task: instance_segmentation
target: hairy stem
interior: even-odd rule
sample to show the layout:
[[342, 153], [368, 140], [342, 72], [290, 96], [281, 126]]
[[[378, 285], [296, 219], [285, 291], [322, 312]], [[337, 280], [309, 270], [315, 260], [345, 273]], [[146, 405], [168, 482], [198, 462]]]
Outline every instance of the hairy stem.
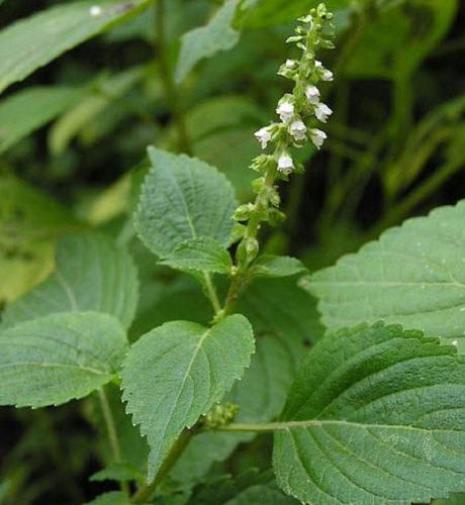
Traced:
[[[106, 394], [103, 388], [100, 388], [98, 391], [99, 398], [106, 427], [110, 446], [113, 456], [115, 462], [121, 462], [122, 459], [121, 454], [121, 450], [117, 433], [116, 427], [110, 405]], [[127, 482], [120, 482], [121, 490], [127, 494], [129, 494], [129, 488]]]
[[159, 484], [170, 472], [174, 465], [186, 448], [194, 433], [194, 430], [186, 428], [177, 439], [160, 468], [157, 474], [152, 482], [141, 488], [136, 492], [132, 498], [132, 503], [146, 503], [152, 498]]

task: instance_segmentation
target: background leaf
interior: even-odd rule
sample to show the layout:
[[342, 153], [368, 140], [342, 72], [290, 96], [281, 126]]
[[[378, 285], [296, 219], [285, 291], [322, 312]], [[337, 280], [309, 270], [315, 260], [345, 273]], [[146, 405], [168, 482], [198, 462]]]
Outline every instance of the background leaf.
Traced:
[[465, 323], [465, 273], [463, 255], [465, 240], [463, 225], [465, 217], [465, 200], [455, 206], [437, 208], [429, 216], [408, 220], [401, 226], [385, 232], [379, 239], [366, 245], [356, 254], [348, 255], [339, 260], [335, 266], [318, 272], [304, 282], [305, 286], [320, 299], [319, 307], [324, 325], [331, 329], [367, 322], [383, 321], [400, 323], [409, 328], [417, 328], [429, 335], [436, 335], [448, 342], [455, 342], [461, 351], [465, 349], [463, 342]]
[[[86, 0], [56, 6], [17, 22], [0, 32], [0, 92], [13, 83], [24, 79], [38, 68], [45, 65], [69, 49], [96, 35], [116, 22], [126, 18], [148, 4], [149, 0], [132, 0], [128, 2], [111, 0], [96, 2], [92, 0]], [[98, 6], [102, 9], [99, 15], [91, 15], [90, 9], [94, 6]]]
[[236, 203], [231, 185], [224, 176], [218, 173], [214, 168], [199, 160], [182, 155], [175, 155], [150, 147], [149, 152], [152, 167], [144, 182], [141, 192], [138, 209], [135, 218], [135, 224], [139, 235], [152, 252], [161, 256], [168, 256], [185, 240], [203, 237], [210, 237], [227, 246], [233, 223], [232, 216]]
[[207, 25], [203, 27], [197, 28], [183, 35], [181, 42], [181, 47], [175, 74], [176, 80], [178, 83], [183, 80], [198, 61], [211, 56], [218, 52], [231, 49], [239, 41], [239, 33], [231, 27], [234, 17], [238, 0], [226, 0], [224, 4], [215, 14]]
[[16, 143], [36, 129], [46, 124], [67, 109], [71, 107], [79, 100], [82, 95], [83, 91], [78, 88], [59, 86], [50, 86], [46, 87], [33, 87], [20, 91], [0, 102], [0, 153], [4, 152]]
[[110, 381], [119, 368], [127, 346], [124, 330], [116, 319], [108, 315], [91, 312], [53, 314], [32, 321], [28, 321], [0, 332], [0, 379], [2, 383], [0, 394], [0, 404], [7, 405], [38, 407], [61, 404], [70, 400], [81, 398]]
[[142, 434], [147, 437], [151, 450], [148, 466], [148, 479], [153, 478], [167, 452], [184, 427], [190, 427], [219, 400], [231, 387], [235, 380], [239, 379], [250, 362], [250, 357], [254, 350], [254, 342], [252, 328], [246, 319], [240, 315], [234, 315], [223, 320], [219, 324], [207, 329], [195, 323], [180, 321], [167, 323], [149, 332], [133, 345], [125, 362], [122, 374], [124, 391], [123, 398], [127, 403], [127, 412], [133, 415], [134, 422], [140, 425]]
[[457, 355], [454, 346], [441, 346], [438, 339], [424, 337], [418, 331], [403, 331], [400, 326], [379, 325], [343, 330], [324, 339], [312, 350], [291, 389], [275, 438], [273, 461], [280, 488], [304, 502], [321, 504], [354, 503], [361, 505], [406, 505], [427, 502], [432, 498], [463, 490], [465, 479], [465, 434], [463, 421], [465, 417], [465, 361]]
[[3, 326], [10, 326], [22, 321], [36, 318], [50, 313], [91, 310], [115, 315], [127, 328], [133, 319], [138, 297], [138, 286], [137, 273], [131, 257], [124, 249], [116, 247], [113, 241], [102, 235], [89, 233], [67, 237], [58, 243], [55, 270], [43, 283], [21, 298], [8, 305], [4, 313]]

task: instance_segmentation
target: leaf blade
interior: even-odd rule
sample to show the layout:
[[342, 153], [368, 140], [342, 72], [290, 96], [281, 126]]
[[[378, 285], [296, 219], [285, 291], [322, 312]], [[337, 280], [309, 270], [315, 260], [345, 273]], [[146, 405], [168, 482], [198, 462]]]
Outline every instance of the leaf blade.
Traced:
[[465, 202], [461, 201], [457, 205], [438, 208], [427, 216], [408, 220], [402, 226], [393, 228], [382, 234], [380, 238], [363, 246], [358, 253], [342, 257], [334, 266], [320, 271], [307, 278], [302, 285], [319, 299], [319, 307], [324, 325], [332, 330], [365, 322], [373, 323], [380, 320], [422, 330], [428, 335], [439, 336], [447, 343], [454, 342], [463, 350], [465, 318], [465, 281], [462, 265], [461, 253], [465, 239], [461, 230], [465, 212]]
[[44, 282], [22, 297], [8, 305], [4, 313], [2, 326], [11, 326], [20, 322], [52, 313], [74, 311], [85, 311], [89, 310], [108, 313], [117, 316], [127, 328], [134, 317], [137, 301], [138, 281], [135, 266], [129, 254], [123, 249], [117, 248], [111, 239], [95, 232], [65, 237], [57, 246], [57, 257], [55, 270]]
[[227, 246], [233, 223], [232, 216], [236, 203], [232, 187], [225, 177], [214, 168], [199, 160], [182, 155], [176, 155], [150, 147], [148, 151], [152, 164], [152, 168], [146, 177], [141, 192], [138, 208], [135, 215], [135, 225], [139, 235], [151, 251], [160, 256], [169, 256], [183, 241], [203, 237], [215, 239], [222, 245]]
[[175, 73], [175, 78], [178, 84], [183, 80], [196, 64], [202, 59], [212, 56], [220, 51], [225, 51], [231, 49], [239, 41], [239, 33], [231, 27], [232, 22], [236, 11], [238, 0], [227, 0], [224, 4], [215, 14], [207, 25], [190, 31], [184, 35], [181, 40], [181, 49]]
[[[17, 22], [0, 32], [0, 93], [14, 82], [21, 81], [37, 69], [45, 65], [67, 50], [96, 35], [106, 28], [143, 8], [148, 4], [148, 0], [134, 0], [124, 3], [120, 1], [108, 0], [97, 3], [91, 0], [86, 0], [50, 8], [23, 20]], [[101, 11], [98, 15], [92, 15], [91, 7], [100, 7]]]
[[[274, 464], [279, 484], [283, 490], [306, 503], [331, 504], [353, 502], [362, 505], [407, 505], [413, 502], [424, 502], [461, 490], [465, 484], [465, 465], [462, 458], [465, 451], [465, 433], [463, 426], [465, 403], [462, 398], [465, 387], [465, 363], [451, 346], [440, 345], [438, 339], [428, 338], [415, 331], [403, 331], [400, 326], [377, 325], [339, 332], [321, 341], [311, 352], [292, 388], [275, 437]], [[454, 447], [455, 455], [451, 456], [449, 447]]]
[[[192, 426], [198, 419], [204, 413], [230, 389], [234, 381], [240, 377], [247, 366], [254, 349], [253, 333], [250, 324], [243, 316], [235, 315], [225, 319], [211, 329], [207, 329], [195, 323], [180, 321], [166, 323], [143, 336], [131, 349], [125, 362], [122, 373], [124, 394], [123, 398], [127, 403], [127, 412], [132, 414], [135, 423], [140, 425], [142, 435], [147, 436], [151, 449], [148, 468], [149, 479], [155, 475], [165, 455], [183, 428]], [[227, 364], [224, 359], [225, 352], [229, 355]], [[152, 415], [155, 410], [158, 416]]]
[[2, 389], [0, 393], [0, 404], [5, 405], [39, 407], [64, 403], [72, 399], [80, 399], [111, 380], [122, 360], [127, 344], [125, 333], [118, 321], [109, 315], [92, 312], [52, 314], [32, 321], [27, 321], [0, 333], [0, 377], [2, 381]]

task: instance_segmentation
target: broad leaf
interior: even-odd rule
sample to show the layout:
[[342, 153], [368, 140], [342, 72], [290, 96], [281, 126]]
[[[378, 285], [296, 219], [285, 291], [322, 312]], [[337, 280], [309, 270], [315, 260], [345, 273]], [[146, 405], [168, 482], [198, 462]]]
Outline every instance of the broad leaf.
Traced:
[[285, 495], [278, 489], [271, 485], [260, 484], [258, 485], [252, 486], [240, 493], [235, 497], [227, 501], [224, 505], [299, 505], [299, 502], [293, 498]]
[[140, 425], [142, 434], [147, 437], [151, 450], [148, 466], [148, 475], [149, 479], [155, 475], [167, 452], [184, 427], [192, 427], [201, 415], [207, 412], [215, 402], [219, 401], [231, 387], [236, 379], [240, 378], [248, 365], [254, 349], [254, 342], [252, 328], [246, 319], [239, 314], [227, 318], [211, 328], [205, 328], [195, 323], [180, 321], [167, 323], [149, 332], [133, 345], [125, 361], [122, 374], [124, 392], [123, 397], [127, 404], [127, 412], [133, 415], [134, 422]]
[[148, 5], [149, 0], [134, 0], [130, 2], [125, 2], [121, 0], [110, 0], [102, 1], [87, 0], [55, 6], [23, 20], [17, 22], [0, 32], [0, 92], [16, 81], [21, 81], [37, 69], [45, 65], [66, 51], [94, 36], [115, 23], [123, 20]]
[[35, 87], [20, 91], [0, 102], [0, 153], [5, 151], [23, 138], [50, 121], [67, 109], [73, 106], [82, 95], [82, 91], [78, 88], [53, 86], [47, 87]]
[[239, 39], [239, 33], [231, 27], [234, 17], [238, 0], [227, 0], [224, 4], [215, 14], [206, 26], [192, 30], [184, 35], [181, 40], [181, 47], [175, 75], [177, 83], [181, 82], [195, 65], [199, 60], [212, 56], [218, 52], [228, 50], [235, 46]]
[[108, 382], [113, 378], [118, 369], [126, 351], [127, 342], [124, 330], [116, 319], [109, 315], [92, 312], [54, 314], [23, 323], [0, 332], [0, 381], [2, 385], [0, 392], [0, 404], [7, 405], [38, 407], [61, 404], [70, 400], [81, 398]]
[[232, 263], [230, 255], [224, 247], [214, 239], [206, 237], [188, 240], [180, 244], [162, 263], [176, 269], [188, 271], [192, 270], [226, 274], [231, 273]]
[[379, 240], [365, 245], [358, 253], [345, 256], [333, 267], [320, 271], [305, 281], [305, 286], [320, 299], [319, 309], [322, 314], [322, 321], [330, 330], [366, 322], [384, 321], [403, 324], [406, 328], [417, 328], [429, 335], [442, 337], [446, 342], [457, 341], [460, 350], [465, 350], [464, 339], [465, 317], [465, 276], [464, 259], [465, 237], [463, 226], [465, 218], [465, 200], [453, 207], [444, 207], [434, 210], [429, 216], [408, 220], [400, 227], [394, 228], [384, 233]]
[[138, 209], [135, 218], [136, 228], [141, 238], [153, 253], [167, 257], [185, 240], [207, 237], [215, 239], [223, 245], [227, 247], [233, 224], [232, 215], [236, 204], [232, 187], [225, 177], [217, 172], [214, 168], [199, 160], [182, 155], [176, 155], [150, 147], [149, 152], [152, 167], [142, 187]]
[[425, 337], [419, 331], [403, 331], [400, 326], [378, 324], [371, 327], [361, 326], [351, 330], [343, 330], [322, 340], [310, 353], [291, 389], [281, 420], [276, 426], [273, 462], [279, 485], [286, 492], [309, 504], [330, 505], [353, 503], [360, 505], [406, 505], [429, 502], [434, 497], [438, 498], [465, 489], [465, 363], [453, 346], [440, 345], [438, 339]]
[[295, 275], [306, 271], [306, 267], [296, 258], [284, 256], [279, 256], [263, 255], [253, 264], [253, 274], [258, 276], [269, 277], [286, 277]]
[[138, 287], [137, 274], [131, 258], [125, 250], [117, 247], [112, 240], [102, 235], [88, 233], [67, 237], [58, 243], [55, 271], [45, 281], [23, 297], [7, 306], [4, 315], [4, 325], [10, 326], [19, 322], [39, 317], [51, 313], [89, 310], [108, 313], [118, 317], [126, 328], [131, 323], [136, 309]]
[[67, 208], [59, 204], [47, 195], [30, 186], [20, 179], [9, 176], [0, 177], [0, 302], [13, 300], [29, 290], [47, 276], [53, 267], [53, 258], [54, 240], [64, 234], [79, 230], [82, 226]]

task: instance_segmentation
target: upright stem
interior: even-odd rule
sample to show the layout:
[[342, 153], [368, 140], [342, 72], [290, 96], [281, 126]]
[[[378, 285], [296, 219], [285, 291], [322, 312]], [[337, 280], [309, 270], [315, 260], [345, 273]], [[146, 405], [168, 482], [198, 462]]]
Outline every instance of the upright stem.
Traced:
[[136, 492], [132, 499], [132, 503], [146, 503], [152, 498], [159, 484], [169, 473], [180, 456], [186, 448], [194, 433], [194, 431], [186, 428], [178, 438], [165, 459], [153, 481], [140, 489]]
[[192, 155], [192, 148], [187, 129], [180, 106], [180, 102], [177, 88], [175, 83], [167, 54], [167, 50], [165, 38], [165, 0], [158, 0], [156, 5], [155, 16], [156, 40], [155, 38], [156, 55], [159, 65], [162, 81], [165, 91], [166, 99], [175, 122], [178, 136], [178, 146], [181, 152]]
[[216, 317], [222, 309], [218, 296], [216, 289], [212, 281], [210, 274], [207, 272], [203, 272], [204, 281], [207, 294], [210, 301], [214, 310]]
[[[117, 432], [113, 416], [109, 402], [105, 392], [103, 388], [100, 388], [98, 391], [99, 398], [102, 410], [103, 415], [107, 430], [110, 446], [113, 456], [115, 462], [121, 462], [122, 458], [121, 453]], [[124, 493], [129, 494], [129, 488], [126, 482], [121, 482], [121, 488]]]

